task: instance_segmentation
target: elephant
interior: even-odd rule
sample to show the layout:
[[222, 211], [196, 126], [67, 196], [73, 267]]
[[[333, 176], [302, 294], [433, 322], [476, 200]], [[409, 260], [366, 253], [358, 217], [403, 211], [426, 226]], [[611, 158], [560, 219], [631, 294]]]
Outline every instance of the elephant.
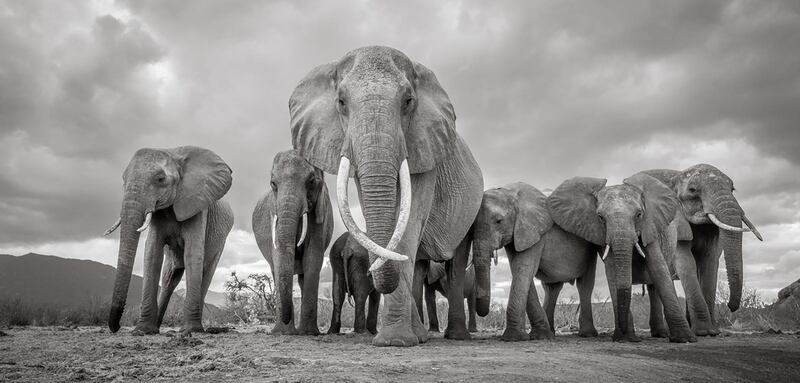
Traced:
[[[422, 291], [412, 291], [415, 260], [422, 259], [447, 262], [448, 277], [453, 286], [461, 286], [466, 263], [467, 233], [480, 204], [483, 188], [482, 173], [466, 143], [455, 130], [455, 113], [448, 96], [432, 71], [391, 47], [369, 46], [353, 50], [337, 61], [316, 67], [295, 88], [289, 100], [292, 145], [304, 159], [328, 173], [337, 174], [337, 198], [340, 215], [351, 236], [369, 252], [372, 276], [376, 290], [383, 294], [385, 301], [381, 311], [382, 325], [372, 342], [375, 346], [412, 346], [428, 340], [428, 333], [420, 320], [413, 297]], [[461, 287], [450, 289], [450, 312], [445, 338], [468, 340]], [[358, 227], [351, 214], [347, 193], [348, 181], [353, 174], [366, 224], [366, 233]]]
[[[187, 276], [184, 309], [184, 327], [180, 333], [203, 332], [202, 319], [203, 303], [227, 237], [233, 226], [233, 214], [230, 205], [222, 199], [232, 185], [232, 170], [217, 154], [210, 150], [190, 145], [169, 149], [142, 148], [135, 152], [123, 174], [123, 200], [119, 219], [104, 235], [108, 235], [120, 227], [120, 241], [116, 276], [108, 324], [112, 333], [119, 330], [140, 234], [149, 228], [144, 254], [143, 288], [140, 317], [133, 333], [154, 334], [158, 332], [170, 298], [185, 271]], [[162, 262], [166, 264], [161, 281], [162, 289], [157, 301]]]
[[[665, 316], [669, 330], [669, 340], [674, 343], [696, 342], [696, 338], [691, 330], [678, 301], [669, 265], [674, 257], [677, 228], [673, 223], [678, 211], [678, 201], [670, 189], [657, 179], [641, 172], [627, 178], [619, 185], [606, 186], [606, 179], [586, 177], [574, 177], [560, 184], [547, 199], [549, 211], [554, 223], [566, 230], [596, 245], [605, 247], [601, 258], [605, 263], [605, 270], [615, 315], [614, 341], [640, 341], [635, 332], [630, 307], [632, 283], [655, 285], [650, 294], [652, 310], [659, 310], [655, 315], [651, 312], [651, 321]], [[663, 316], [660, 311], [663, 304]]]
[[[763, 241], [762, 236], [746, 216], [733, 193], [734, 188], [732, 179], [715, 167], [707, 164], [698, 164], [681, 171], [664, 169], [647, 170], [643, 173], [657, 178], [671, 189], [679, 201], [680, 209], [676, 222], [678, 229], [678, 237], [675, 261], [675, 268], [686, 295], [688, 317], [694, 333], [699, 336], [715, 335], [720, 334], [715, 319], [716, 290], [720, 256], [724, 254], [730, 293], [728, 308], [735, 312], [740, 306], [742, 287], [742, 232], [751, 231], [758, 239]], [[748, 228], [742, 228], [743, 222]]]
[[[354, 333], [364, 333], [368, 331], [373, 335], [377, 333], [377, 318], [381, 295], [375, 288], [371, 278], [368, 274], [369, 264], [368, 252], [352, 238], [346, 231], [332, 245], [329, 256], [333, 275], [332, 287], [333, 309], [328, 334], [339, 334], [341, 326], [341, 311], [346, 295], [352, 296], [355, 302]], [[365, 316], [365, 306], [369, 298], [369, 307]]]
[[[450, 287], [448, 281], [444, 264], [436, 262], [426, 261], [429, 262], [423, 287], [425, 296], [424, 297], [429, 320], [429, 331], [440, 332], [436, 304], [436, 293], [437, 291], [447, 298]], [[465, 276], [463, 286], [463, 296], [467, 299], [468, 321], [468, 332], [477, 332], [476, 312], [475, 277], [475, 270], [472, 264], [468, 261], [469, 265], [465, 271]], [[421, 316], [423, 312], [421, 306], [421, 302], [417, 302], [418, 310]]]
[[[333, 216], [323, 172], [306, 161], [292, 149], [275, 154], [271, 171], [270, 187], [257, 204], [252, 214], [252, 225], [258, 247], [270, 266], [275, 283], [278, 300], [276, 316], [277, 320], [271, 334], [298, 335], [320, 335], [317, 325], [317, 314], [319, 278], [325, 251], [331, 240], [333, 229]], [[295, 328], [293, 296], [293, 275], [298, 275], [298, 282], [302, 295], [300, 324]]]
[[[547, 206], [547, 197], [535, 187], [523, 182], [518, 182], [485, 191], [480, 209], [474, 222], [472, 240], [478, 308], [478, 315], [486, 315], [481, 309], [489, 304], [491, 286], [490, 273], [491, 261], [496, 250], [503, 248], [509, 259], [512, 277], [507, 309], [507, 324], [501, 339], [508, 341], [519, 341], [533, 339], [550, 339], [554, 338], [553, 319], [557, 296], [564, 282], [577, 282], [580, 299], [580, 337], [597, 336], [597, 332], [593, 324], [591, 300], [594, 283], [598, 246], [554, 224]], [[548, 313], [543, 312], [533, 280], [534, 276], [542, 281], [548, 296], [544, 303]], [[525, 332], [525, 314], [531, 322], [531, 330], [529, 334]]]

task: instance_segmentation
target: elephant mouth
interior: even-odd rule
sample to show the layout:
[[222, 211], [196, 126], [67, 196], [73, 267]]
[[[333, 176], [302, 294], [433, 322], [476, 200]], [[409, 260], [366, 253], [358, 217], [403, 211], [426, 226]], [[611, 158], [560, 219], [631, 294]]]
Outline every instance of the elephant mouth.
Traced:
[[[634, 244], [638, 254], [643, 258], [647, 258], [645, 253], [639, 244], [637, 240]], [[607, 244], [601, 256], [601, 260], [605, 262], [611, 248], [611, 246]]]
[[407, 159], [403, 160], [399, 171], [400, 187], [400, 205], [397, 220], [394, 231], [386, 247], [382, 247], [370, 239], [358, 226], [352, 216], [348, 199], [348, 185], [350, 166], [350, 161], [346, 156], [342, 156], [340, 162], [337, 178], [337, 197], [340, 214], [347, 229], [355, 240], [370, 253], [375, 254], [378, 258], [374, 261], [369, 270], [374, 271], [380, 268], [387, 260], [406, 261], [408, 257], [394, 251], [405, 232], [410, 213], [411, 193], [410, 173]]
[[[300, 247], [304, 242], [306, 237], [307, 231], [308, 222], [307, 217], [307, 211], [302, 213], [302, 224], [300, 237], [297, 243], [296, 242], [296, 247]], [[277, 236], [276, 232], [277, 222], [277, 215], [273, 215], [272, 218], [271, 231], [272, 229], [272, 244], [274, 249], [278, 249], [277, 239], [276, 241]]]

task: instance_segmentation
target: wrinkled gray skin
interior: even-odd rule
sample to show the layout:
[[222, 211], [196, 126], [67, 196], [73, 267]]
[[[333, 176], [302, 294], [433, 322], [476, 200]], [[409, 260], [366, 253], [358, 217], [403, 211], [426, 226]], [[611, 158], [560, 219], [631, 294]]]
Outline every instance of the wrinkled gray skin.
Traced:
[[680, 213], [676, 221], [678, 228], [677, 252], [674, 265], [687, 297], [687, 314], [695, 334], [700, 336], [717, 335], [719, 331], [714, 317], [715, 311], [717, 280], [720, 256], [724, 253], [730, 294], [728, 306], [731, 311], [736, 311], [740, 305], [742, 286], [742, 234], [720, 229], [708, 219], [708, 213], [714, 214], [720, 221], [731, 226], [741, 228], [745, 214], [734, 195], [733, 181], [717, 168], [706, 164], [698, 164], [682, 171], [661, 169], [643, 172], [658, 179], [665, 184], [673, 191], [680, 203]]
[[[423, 285], [425, 302], [429, 320], [429, 331], [440, 332], [436, 305], [436, 291], [446, 297], [449, 295], [449, 285], [444, 264], [436, 262], [428, 261], [427, 274]], [[468, 332], [477, 332], [476, 314], [475, 276], [475, 270], [470, 261], [465, 273], [465, 277], [463, 285], [463, 296], [467, 300], [468, 320]], [[418, 310], [421, 316], [423, 311], [421, 306], [422, 302], [417, 302]]]
[[[568, 180], [558, 186], [548, 198], [548, 209], [554, 222], [566, 230], [604, 248], [610, 246], [605, 263], [605, 269], [615, 313], [614, 341], [641, 341], [635, 334], [630, 306], [632, 283], [651, 283], [655, 285], [655, 295], [651, 290], [651, 297], [657, 296], [663, 305], [669, 331], [669, 337], [671, 342], [693, 342], [697, 340], [691, 331], [678, 301], [668, 264], [674, 254], [675, 226], [671, 224], [677, 213], [678, 203], [673, 194], [662, 182], [645, 174], [640, 173], [626, 179], [621, 185], [606, 186], [606, 179], [576, 177]], [[637, 242], [646, 256], [643, 260], [636, 247]], [[654, 306], [661, 307], [656, 300]]]
[[[328, 334], [339, 334], [341, 327], [341, 310], [346, 296], [351, 296], [354, 301], [355, 313], [353, 327], [355, 333], [364, 333], [368, 331], [373, 335], [377, 333], [377, 318], [381, 295], [374, 287], [371, 276], [368, 275], [369, 263], [368, 252], [345, 232], [332, 245], [329, 256], [333, 275], [332, 286], [333, 310]], [[367, 299], [369, 299], [369, 306], [367, 314], [365, 310]]]
[[[317, 325], [317, 303], [320, 272], [325, 250], [330, 242], [333, 229], [333, 217], [329, 198], [322, 171], [314, 167], [292, 150], [277, 153], [274, 157], [269, 190], [258, 202], [253, 213], [252, 223], [257, 245], [271, 268], [278, 298], [276, 326], [272, 330], [272, 334], [297, 335], [320, 335]], [[295, 327], [292, 293], [293, 287], [293, 275], [297, 275], [302, 297], [300, 325]], [[302, 217], [307, 214], [307, 233], [301, 245], [297, 246], [302, 234]], [[274, 242], [277, 247], [273, 247], [273, 217], [277, 217]]]
[[[480, 316], [488, 314], [491, 288], [490, 274], [491, 260], [494, 251], [503, 247], [509, 258], [512, 275], [512, 283], [507, 306], [507, 323], [502, 339], [508, 341], [519, 341], [533, 339], [550, 339], [555, 335], [552, 326], [557, 293], [549, 294], [545, 300], [546, 316], [541, 306], [533, 281], [534, 275], [542, 281], [546, 291], [560, 290], [564, 282], [571, 282], [576, 280], [580, 297], [580, 336], [598, 336], [592, 321], [591, 295], [593, 290], [597, 255], [597, 246], [554, 225], [548, 211], [546, 197], [534, 187], [523, 182], [519, 182], [499, 188], [487, 190], [484, 195], [480, 210], [473, 225], [473, 249], [476, 278], [477, 311]], [[531, 323], [531, 333], [526, 333], [526, 314]]]
[[[464, 141], [455, 131], [455, 113], [447, 95], [431, 71], [393, 48], [375, 46], [356, 49], [337, 61], [317, 67], [296, 87], [289, 101], [293, 146], [309, 162], [329, 173], [336, 174], [342, 155], [350, 160], [366, 224], [366, 235], [379, 246], [387, 246], [396, 224], [399, 188], [398, 175], [403, 160], [407, 159], [411, 176], [411, 205], [408, 225], [394, 252], [410, 257], [408, 261], [389, 261], [371, 273], [376, 289], [383, 294], [382, 326], [372, 343], [378, 346], [412, 346], [428, 340], [428, 332], [422, 325], [412, 294], [414, 263], [417, 259], [448, 261], [448, 276], [454, 285], [462, 286], [466, 260], [455, 256], [457, 247], [466, 248], [465, 237], [479, 207], [483, 186], [481, 170]], [[446, 338], [469, 339], [465, 324], [462, 289], [453, 287]], [[370, 261], [374, 262], [377, 256], [370, 253]]]
[[[230, 188], [232, 181], [231, 170], [219, 156], [207, 149], [189, 146], [170, 149], [140, 149], [134, 154], [123, 175], [124, 192], [120, 218], [120, 241], [117, 270], [108, 325], [112, 332], [118, 332], [140, 235], [137, 229], [143, 225], [147, 212], [152, 213], [144, 254], [144, 267], [141, 315], [134, 332], [144, 334], [157, 334], [170, 297], [186, 270], [187, 288], [184, 310], [185, 323], [181, 333], [202, 332], [202, 311], [204, 299], [223, 249], [226, 238], [233, 226], [233, 213], [228, 203], [220, 200]], [[166, 264], [161, 281], [162, 289], [157, 302], [162, 262]], [[164, 259], [164, 251], [169, 255]]]

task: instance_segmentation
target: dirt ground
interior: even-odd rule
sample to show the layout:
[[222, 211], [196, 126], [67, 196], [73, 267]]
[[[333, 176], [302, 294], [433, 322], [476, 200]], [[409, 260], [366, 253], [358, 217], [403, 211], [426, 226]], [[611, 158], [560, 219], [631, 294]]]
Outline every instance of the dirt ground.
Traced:
[[643, 342], [636, 344], [612, 343], [608, 335], [593, 339], [583, 339], [573, 335], [559, 335], [555, 341], [503, 342], [494, 331], [473, 334], [473, 341], [449, 341], [437, 334], [426, 344], [411, 348], [377, 348], [370, 345], [371, 336], [351, 334], [297, 337], [267, 335], [267, 328], [250, 327], [219, 334], [196, 334], [190, 338], [178, 338], [169, 328], [156, 336], [132, 336], [128, 328], [115, 335], [100, 327], [64, 328], [6, 328], [0, 336], [0, 381], [109, 381], [113, 380], [180, 381], [405, 381], [473, 381], [494, 382], [539, 381], [743, 381], [800, 382], [800, 334], [742, 334], [726, 333], [715, 338], [703, 338], [696, 344], [670, 344], [664, 340], [645, 337]]

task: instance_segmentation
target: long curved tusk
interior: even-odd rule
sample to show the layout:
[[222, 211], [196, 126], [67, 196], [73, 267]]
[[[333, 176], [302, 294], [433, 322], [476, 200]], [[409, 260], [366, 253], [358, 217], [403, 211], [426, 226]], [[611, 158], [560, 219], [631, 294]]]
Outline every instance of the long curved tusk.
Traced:
[[[386, 247], [387, 250], [394, 251], [405, 232], [406, 227], [410, 213], [411, 195], [410, 173], [407, 160], [405, 158], [401, 164], [399, 173], [400, 183], [400, 204], [397, 221], [394, 231]], [[376, 270], [382, 266], [386, 260], [385, 258], [379, 258], [370, 266], [370, 271]]]
[[646, 258], [646, 256], [643, 250], [640, 246], [638, 242], [639, 241], [635, 242], [635, 247], [638, 252], [642, 257], [642, 258]]
[[742, 220], [746, 225], [760, 241], [764, 241], [761, 235], [752, 222], [744, 215], [742, 215]]
[[722, 222], [712, 213], [708, 213], [707, 215], [710, 220], [717, 226], [722, 229], [729, 231], [742, 233], [752, 231], [748, 228], [740, 228], [729, 225]]
[[117, 220], [109, 229], [105, 231], [103, 235], [106, 236], [112, 233], [120, 226], [121, 222], [121, 217], [117, 219]]
[[607, 257], [610, 249], [610, 245], [606, 245], [603, 253], [601, 257], [601, 260], [604, 261]]
[[277, 249], [276, 235], [277, 215], [273, 215], [271, 229], [272, 236], [271, 234], [272, 240], [273, 248]]
[[301, 236], [296, 246], [299, 247], [303, 244], [307, 233], [307, 213], [302, 214], [302, 225]]
[[[395, 252], [382, 247], [373, 242], [364, 232], [359, 229], [352, 216], [350, 210], [347, 195], [350, 161], [344, 156], [341, 158], [339, 170], [337, 177], [337, 196], [339, 211], [342, 219], [347, 229], [357, 242], [368, 251], [380, 257], [375, 263], [377, 263], [382, 259], [401, 261], [409, 260], [407, 256]], [[374, 269], [371, 266], [370, 270]]]
[[145, 221], [141, 227], [137, 229], [138, 232], [142, 232], [147, 229], [148, 229], [149, 226], [152, 218], [152, 212], [148, 212], [145, 217]]

